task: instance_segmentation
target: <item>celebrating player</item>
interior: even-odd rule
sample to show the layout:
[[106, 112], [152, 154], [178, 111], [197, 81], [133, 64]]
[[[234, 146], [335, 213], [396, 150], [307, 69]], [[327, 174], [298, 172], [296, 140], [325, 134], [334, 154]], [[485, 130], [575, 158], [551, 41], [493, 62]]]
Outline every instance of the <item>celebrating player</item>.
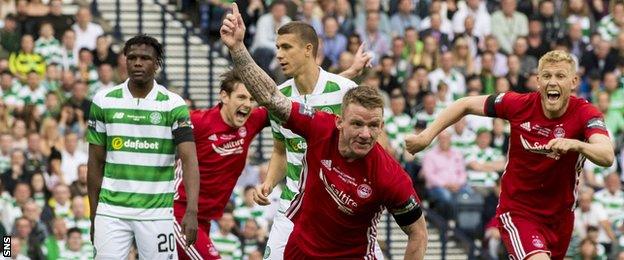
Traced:
[[163, 47], [154, 38], [140, 34], [128, 40], [124, 46], [129, 80], [115, 87], [97, 92], [91, 106], [87, 139], [89, 143], [88, 184], [92, 226], [92, 237], [96, 250], [96, 259], [123, 259], [127, 257], [130, 247], [135, 239], [141, 259], [177, 259], [174, 236], [173, 213], [174, 181], [174, 158], [176, 150], [182, 161], [185, 185], [187, 190], [186, 209], [180, 230], [186, 237], [187, 246], [194, 244], [197, 228], [198, 168], [192, 129], [188, 109], [183, 99], [155, 82], [154, 74], [163, 61]]
[[427, 147], [440, 132], [467, 114], [471, 114], [508, 119], [511, 125], [509, 160], [502, 178], [500, 201], [497, 211], [498, 226], [506, 247], [513, 259], [563, 259], [569, 244], [573, 228], [574, 218], [573, 212], [578, 191], [578, 180], [585, 157], [599, 166], [611, 167], [614, 157], [613, 149], [601, 113], [587, 101], [571, 96], [577, 85], [576, 65], [570, 54], [563, 51], [550, 51], [539, 60], [538, 71], [539, 92], [520, 94], [511, 92], [484, 96], [467, 97], [460, 99], [441, 112], [434, 122], [420, 134], [406, 138], [407, 149], [413, 154]]
[[[220, 90], [221, 102], [212, 108], [205, 110], [196, 110], [191, 112], [191, 118], [199, 161], [200, 181], [200, 191], [198, 211], [199, 230], [197, 236], [197, 241], [200, 246], [192, 246], [178, 251], [179, 259], [221, 259], [209, 236], [211, 220], [220, 218], [229, 199], [236, 183], [245, 165], [249, 146], [254, 138], [263, 128], [269, 124], [267, 110], [263, 108], [252, 109], [252, 98], [240, 79], [232, 72], [228, 72], [223, 75]], [[179, 185], [173, 207], [176, 219], [175, 228], [175, 234], [179, 246], [185, 245], [185, 239], [182, 235], [180, 224], [187, 205], [186, 185]], [[177, 172], [183, 172], [179, 167]]]
[[[221, 29], [221, 39], [229, 49], [234, 63], [234, 69], [255, 99], [262, 105], [268, 108], [272, 115], [295, 133], [304, 137], [308, 145], [301, 177], [300, 191], [286, 213], [294, 223], [294, 228], [288, 240], [284, 255], [284, 259], [355, 258], [375, 258], [374, 249], [376, 242], [376, 225], [384, 208], [388, 208], [404, 231], [410, 235], [405, 258], [414, 259], [423, 259], [427, 241], [426, 226], [418, 200], [409, 178], [398, 163], [377, 144], [376, 140], [383, 130], [383, 101], [378, 91], [370, 87], [356, 87], [346, 92], [343, 99], [340, 117], [321, 111], [316, 112], [310, 107], [289, 99], [279, 90], [274, 82], [254, 62], [243, 43], [245, 27], [237, 7], [233, 4], [233, 13], [226, 16]], [[311, 45], [304, 54], [308, 55], [312, 53]]]

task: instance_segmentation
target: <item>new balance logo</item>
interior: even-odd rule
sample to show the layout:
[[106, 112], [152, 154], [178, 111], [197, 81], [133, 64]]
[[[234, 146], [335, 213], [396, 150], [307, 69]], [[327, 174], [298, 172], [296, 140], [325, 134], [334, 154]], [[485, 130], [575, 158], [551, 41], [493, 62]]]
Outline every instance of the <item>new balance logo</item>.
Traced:
[[531, 129], [530, 122], [525, 122], [520, 125], [520, 126], [527, 131], [529, 131], [530, 133]]
[[123, 119], [124, 115], [124, 112], [117, 112], [113, 115], [113, 119]]
[[332, 162], [331, 160], [321, 160], [321, 164], [327, 168], [327, 169], [331, 170]]

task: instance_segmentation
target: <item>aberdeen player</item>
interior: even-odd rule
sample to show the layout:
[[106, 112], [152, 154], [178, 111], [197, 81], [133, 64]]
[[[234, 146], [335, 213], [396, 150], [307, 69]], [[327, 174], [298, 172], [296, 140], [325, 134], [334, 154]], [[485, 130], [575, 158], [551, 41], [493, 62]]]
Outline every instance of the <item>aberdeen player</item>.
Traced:
[[233, 72], [228, 72], [223, 75], [220, 90], [221, 102], [212, 108], [205, 110], [195, 110], [190, 113], [198, 158], [200, 177], [200, 185], [197, 216], [199, 224], [197, 235], [197, 246], [184, 247], [185, 243], [185, 237], [181, 235], [180, 223], [186, 208], [186, 193], [184, 187], [181, 183], [181, 167], [176, 167], [177, 181], [178, 187], [174, 202], [174, 213], [176, 220], [174, 227], [175, 235], [179, 248], [178, 253], [179, 259], [220, 259], [219, 255], [209, 237], [210, 229], [210, 220], [220, 218], [236, 183], [245, 165], [249, 146], [256, 135], [265, 127], [269, 125], [267, 109], [263, 108], [252, 108], [252, 98], [240, 79]]
[[498, 226], [505, 245], [512, 259], [563, 259], [572, 234], [574, 218], [573, 212], [577, 195], [578, 180], [585, 157], [599, 166], [610, 167], [614, 159], [613, 149], [601, 113], [587, 101], [571, 96], [571, 92], [577, 87], [576, 65], [571, 55], [563, 51], [550, 51], [539, 60], [538, 71], [539, 92], [520, 94], [511, 92], [484, 96], [467, 97], [460, 99], [444, 110], [428, 128], [418, 135], [408, 137], [406, 141], [408, 150], [412, 153], [418, 152], [427, 146], [438, 133], [467, 114], [471, 114], [508, 119], [511, 125], [509, 160], [501, 181], [501, 192], [497, 215]]
[[234, 69], [258, 103], [268, 108], [271, 113], [288, 128], [305, 138], [308, 146], [304, 161], [300, 191], [286, 213], [295, 223], [285, 250], [284, 259], [352, 259], [356, 258], [375, 259], [374, 246], [376, 242], [376, 225], [385, 207], [393, 214], [397, 222], [409, 236], [405, 257], [409, 259], [423, 259], [427, 241], [426, 226], [418, 200], [409, 178], [401, 166], [375, 142], [383, 130], [383, 100], [375, 88], [363, 86], [351, 89], [344, 95], [340, 117], [324, 112], [316, 111], [312, 108], [290, 100], [278, 90], [276, 85], [253, 60], [242, 42], [245, 28], [237, 7], [233, 4], [233, 13], [227, 15], [221, 28], [221, 39], [229, 49], [234, 63]]

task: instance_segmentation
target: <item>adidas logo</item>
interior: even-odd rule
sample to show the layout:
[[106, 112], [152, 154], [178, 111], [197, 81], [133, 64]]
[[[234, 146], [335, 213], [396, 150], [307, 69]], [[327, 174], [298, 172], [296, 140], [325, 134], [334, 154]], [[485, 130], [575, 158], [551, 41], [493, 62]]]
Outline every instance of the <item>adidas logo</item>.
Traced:
[[525, 122], [520, 125], [520, 126], [527, 131], [531, 131], [531, 129], [530, 122]]
[[211, 141], [217, 141], [217, 136], [214, 134], [211, 135], [207, 138]]
[[326, 168], [331, 170], [332, 162], [331, 160], [321, 160], [321, 164], [326, 167]]

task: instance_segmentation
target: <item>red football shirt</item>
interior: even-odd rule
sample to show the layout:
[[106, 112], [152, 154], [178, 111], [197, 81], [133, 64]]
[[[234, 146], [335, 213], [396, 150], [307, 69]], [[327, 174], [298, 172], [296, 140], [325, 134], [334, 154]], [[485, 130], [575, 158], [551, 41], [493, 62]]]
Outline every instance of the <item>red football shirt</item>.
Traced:
[[[253, 109], [250, 116], [244, 125], [239, 128], [234, 128], [226, 124], [220, 114], [221, 104], [209, 109], [191, 111], [190, 116], [192, 122], [200, 175], [200, 185], [198, 203], [198, 218], [202, 220], [216, 219], [220, 218], [236, 183], [245, 165], [249, 146], [256, 135], [269, 124], [267, 110], [262, 108]], [[174, 204], [176, 215], [182, 215], [186, 206], [186, 195], [182, 178], [176, 178], [179, 183]]]
[[592, 134], [601, 134], [608, 135], [602, 116], [598, 109], [583, 99], [571, 97], [566, 111], [560, 118], [548, 119], [543, 113], [540, 94], [536, 92], [525, 94], [509, 92], [488, 99], [485, 105], [485, 110], [488, 115], [506, 119], [510, 122], [511, 129], [508, 162], [501, 180], [501, 190], [499, 206], [497, 210], [499, 214], [511, 211], [517, 214], [530, 216], [546, 223], [559, 220], [553, 216], [565, 213], [569, 214], [574, 208], [577, 195], [578, 181], [585, 158], [577, 152], [569, 152], [558, 157], [544, 148], [550, 140], [556, 138], [566, 138], [586, 141]]
[[289, 238], [288, 244], [295, 243], [300, 250], [310, 258], [374, 258], [373, 248], [376, 243], [377, 225], [382, 212], [386, 208], [390, 210], [401, 208], [411, 201], [414, 206], [419, 202], [409, 177], [399, 164], [377, 144], [373, 148], [364, 158], [349, 162], [338, 152], [338, 140], [339, 132], [335, 125], [336, 116], [320, 111], [316, 112], [311, 109], [293, 101], [291, 114], [285, 127], [304, 137], [308, 145], [301, 180], [300, 194], [295, 198], [287, 212], [287, 216], [294, 222], [294, 229]]

